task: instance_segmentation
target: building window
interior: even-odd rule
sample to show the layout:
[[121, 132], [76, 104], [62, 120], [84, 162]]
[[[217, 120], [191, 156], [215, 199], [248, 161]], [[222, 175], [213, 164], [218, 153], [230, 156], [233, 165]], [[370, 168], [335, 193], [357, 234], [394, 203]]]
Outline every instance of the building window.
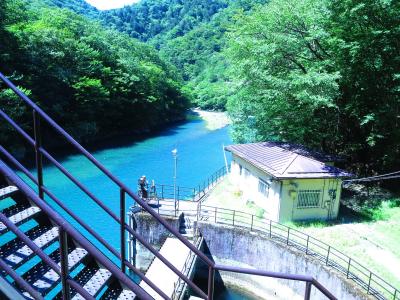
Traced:
[[239, 175], [241, 176], [243, 173], [243, 169], [242, 165], [239, 164]]
[[246, 168], [244, 170], [244, 177], [247, 178], [251, 175], [250, 171]]
[[268, 183], [267, 183], [261, 179], [259, 179], [258, 188], [259, 193], [260, 193], [266, 197], [268, 197], [269, 193], [269, 187], [270, 187]]
[[303, 190], [299, 191], [298, 196], [297, 208], [310, 208], [319, 207], [321, 192], [321, 190]]

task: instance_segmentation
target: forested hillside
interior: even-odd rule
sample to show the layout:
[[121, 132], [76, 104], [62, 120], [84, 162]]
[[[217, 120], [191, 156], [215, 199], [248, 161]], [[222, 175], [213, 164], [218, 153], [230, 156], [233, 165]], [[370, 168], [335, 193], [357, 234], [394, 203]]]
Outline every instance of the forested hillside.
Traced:
[[[1, 17], [1, 64], [12, 77], [65, 124], [74, 124], [71, 129], [83, 137], [115, 132], [123, 128], [139, 128], [156, 126], [162, 120], [170, 121], [174, 115], [181, 116], [190, 98], [193, 105], [211, 109], [227, 109], [233, 121], [233, 138], [239, 142], [279, 140], [300, 143], [326, 152], [339, 154], [348, 158], [354, 170], [360, 173], [374, 173], [386, 170], [397, 170], [400, 166], [400, 41], [400, 2], [375, 0], [216, 0], [143, 0], [132, 6], [100, 13], [82, 1], [50, 0], [36, 0], [27, 10], [19, 2], [8, 0], [2, 3], [5, 18]], [[66, 10], [44, 8], [43, 1], [67, 8], [99, 20], [103, 26]], [[4, 11], [5, 2], [10, 8]]]
[[238, 141], [260, 140], [283, 140], [300, 143], [332, 153], [344, 154], [349, 158], [356, 170], [368, 173], [400, 169], [400, 1], [358, 0], [272, 0], [269, 4], [261, 7], [250, 16], [243, 15], [238, 18], [230, 34], [228, 55], [238, 84], [235, 93], [229, 100], [229, 111], [234, 121], [234, 132]]
[[[140, 132], [183, 118], [189, 102], [183, 93], [179, 75], [172, 66], [162, 60], [153, 48], [116, 31], [104, 29], [100, 24], [67, 10], [44, 6], [40, 2], [7, 0], [0, 3], [0, 65], [1, 71], [22, 88], [34, 100], [79, 140], [85, 141], [126, 132]], [[22, 123], [28, 131], [31, 125], [31, 113], [13, 97], [11, 92], [3, 89], [0, 94], [1, 107]], [[2, 142], [14, 142], [15, 135], [7, 135], [2, 121], [0, 134]]]
[[226, 43], [226, 31], [232, 24], [234, 16], [241, 11], [248, 11], [259, 3], [265, 3], [267, 0], [219, 0], [215, 1], [193, 0], [142, 0], [137, 4], [119, 9], [107, 11], [101, 14], [105, 24], [127, 33], [131, 36], [154, 45], [159, 50], [162, 57], [176, 66], [181, 73], [186, 83], [186, 90], [190, 93], [195, 105], [208, 109], [217, 109], [224, 110], [231, 89], [227, 75], [227, 62], [221, 53]]

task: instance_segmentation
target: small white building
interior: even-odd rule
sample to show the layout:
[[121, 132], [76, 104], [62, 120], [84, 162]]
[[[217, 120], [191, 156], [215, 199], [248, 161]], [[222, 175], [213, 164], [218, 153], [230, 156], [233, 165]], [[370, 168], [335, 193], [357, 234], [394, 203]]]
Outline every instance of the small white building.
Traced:
[[302, 146], [278, 142], [263, 142], [259, 143], [231, 145], [224, 148], [232, 153], [231, 174], [231, 181], [238, 186], [243, 193], [244, 198], [265, 210], [264, 216], [273, 220], [281, 222], [307, 220], [328, 220], [337, 218], [340, 203], [342, 180], [353, 175], [335, 167], [334, 167], [330, 157], [319, 153], [309, 151]]

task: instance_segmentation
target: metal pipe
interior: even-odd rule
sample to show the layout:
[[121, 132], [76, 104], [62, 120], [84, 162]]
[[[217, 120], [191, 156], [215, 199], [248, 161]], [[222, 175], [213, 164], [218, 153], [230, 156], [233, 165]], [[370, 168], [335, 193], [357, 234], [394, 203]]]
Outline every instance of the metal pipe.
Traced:
[[33, 117], [34, 137], [35, 143], [34, 147], [35, 151], [35, 158], [37, 174], [38, 188], [38, 193], [40, 198], [44, 200], [43, 185], [43, 163], [42, 156], [39, 150], [42, 144], [41, 132], [40, 123], [40, 119], [35, 110], [33, 110]]
[[[152, 299], [147, 293], [122, 272], [116, 266], [85, 238], [71, 225], [57, 213], [45, 202], [40, 199], [33, 190], [8, 167], [0, 160], [0, 169], [4, 176], [11, 182], [21, 191], [25, 194], [25, 196], [33, 202], [56, 224], [62, 227], [67, 233], [70, 236], [82, 247], [89, 252], [89, 254], [112, 273], [120, 282], [124, 284], [139, 297], [145, 299]], [[25, 237], [24, 242], [36, 253], [40, 256], [42, 251], [42, 250], [35, 245], [31, 240], [22, 233]], [[9, 221], [4, 215], [0, 214], [1, 221], [8, 227], [13, 228], [19, 231], [14, 224]], [[61, 276], [60, 268], [48, 257], [43, 259], [49, 262], [55, 270]]]
[[44, 299], [40, 293], [35, 290], [21, 277], [9, 266], [4, 262], [2, 258], [0, 258], [0, 268], [4, 270], [15, 282], [27, 292], [36, 300], [44, 300]]
[[84, 298], [88, 300], [97, 300], [92, 296], [81, 286], [73, 280], [69, 278], [68, 277], [67, 282], [73, 289], [74, 289]]
[[13, 223], [2, 213], [0, 211], [0, 221], [16, 235], [36, 254], [46, 263], [59, 275], [61, 276], [61, 271], [59, 266], [39, 247], [23, 232]]
[[310, 300], [310, 299], [312, 284], [311, 282], [306, 282], [306, 285], [304, 299], [306, 300]]
[[215, 269], [211, 266], [209, 266], [208, 279], [208, 295], [207, 299], [210, 300], [214, 299], [213, 298], [214, 292], [214, 283]]
[[59, 244], [60, 258], [61, 274], [62, 290], [63, 300], [69, 300], [70, 298], [70, 288], [67, 279], [69, 275], [68, 260], [68, 242], [67, 235], [63, 228], [59, 226], [58, 228], [59, 236]]
[[124, 262], [126, 257], [126, 243], [125, 238], [126, 240], [125, 229], [125, 223], [126, 225], [125, 218], [125, 192], [122, 188], [120, 191], [120, 231], [121, 251], [121, 270], [124, 274], [126, 271], [126, 267]]
[[[82, 154], [87, 158], [109, 178], [121, 188], [123, 188], [126, 192], [131, 197], [169, 231], [205, 262], [208, 265], [213, 265], [213, 262], [205, 255], [197, 249], [189, 242], [173, 227], [162, 218], [144, 201], [134, 193], [100, 163], [83, 147], [74, 139], [60, 126], [54, 121], [39, 107], [33, 102], [9, 80], [0, 72], [0, 79], [4, 81], [8, 87], [14, 91], [19, 97], [31, 107], [51, 126]], [[113, 213], [106, 207], [101, 207], [109, 213]], [[27, 138], [32, 140], [29, 136]], [[10, 119], [14, 124], [14, 122]]]

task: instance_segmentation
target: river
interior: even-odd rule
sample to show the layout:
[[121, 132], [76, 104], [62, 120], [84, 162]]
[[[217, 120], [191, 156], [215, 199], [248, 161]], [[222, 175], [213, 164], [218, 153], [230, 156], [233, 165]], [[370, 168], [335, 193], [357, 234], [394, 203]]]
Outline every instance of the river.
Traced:
[[[223, 145], [232, 143], [227, 126], [216, 130], [207, 129], [205, 121], [199, 118], [191, 117], [189, 121], [166, 129], [153, 136], [140, 140], [127, 136], [110, 141], [91, 149], [91, 153], [115, 175], [135, 191], [137, 190], [137, 179], [144, 174], [150, 180], [154, 179], [156, 183], [173, 185], [174, 161], [172, 154], [172, 149], [177, 149], [177, 185], [188, 187], [195, 187], [215, 171], [224, 165]], [[120, 250], [119, 228], [114, 220], [82, 192], [57, 169], [51, 165], [45, 165], [44, 172], [44, 182], [63, 203], [72, 210], [116, 249]], [[91, 164], [84, 156], [76, 154], [67, 155], [63, 154], [57, 157], [64, 167], [78, 179], [95, 195], [105, 203], [114, 213], [119, 214], [119, 191], [111, 181]], [[229, 289], [219, 294], [218, 298], [231, 300], [252, 298], [234, 289]], [[87, 233], [86, 236], [111, 258], [114, 256], [109, 251], [101, 246]], [[70, 219], [62, 210], [58, 209], [60, 213], [70, 220], [75, 226], [80, 227], [77, 223]], [[127, 199], [127, 206], [133, 203], [131, 199]], [[82, 232], [86, 232], [82, 227]]]
[[[189, 187], [195, 187], [215, 171], [224, 165], [223, 146], [231, 143], [227, 126], [217, 130], [208, 130], [203, 119], [191, 117], [189, 121], [166, 129], [140, 141], [128, 136], [111, 141], [91, 150], [92, 154], [115, 175], [136, 192], [138, 178], [143, 175], [147, 176], [148, 180], [154, 179], [156, 183], [173, 185], [174, 161], [171, 150], [177, 149], [177, 185]], [[69, 180], [55, 167], [47, 164], [44, 169], [44, 184], [71, 209], [106, 240], [117, 249], [120, 249], [120, 244], [117, 225], [115, 221]], [[114, 213], [119, 214], [119, 191], [113, 183], [97, 169], [82, 155], [73, 154], [71, 155], [63, 155], [57, 158], [69, 172], [83, 183], [89, 190], [106, 204]], [[127, 199], [127, 206], [133, 203], [132, 199]]]

